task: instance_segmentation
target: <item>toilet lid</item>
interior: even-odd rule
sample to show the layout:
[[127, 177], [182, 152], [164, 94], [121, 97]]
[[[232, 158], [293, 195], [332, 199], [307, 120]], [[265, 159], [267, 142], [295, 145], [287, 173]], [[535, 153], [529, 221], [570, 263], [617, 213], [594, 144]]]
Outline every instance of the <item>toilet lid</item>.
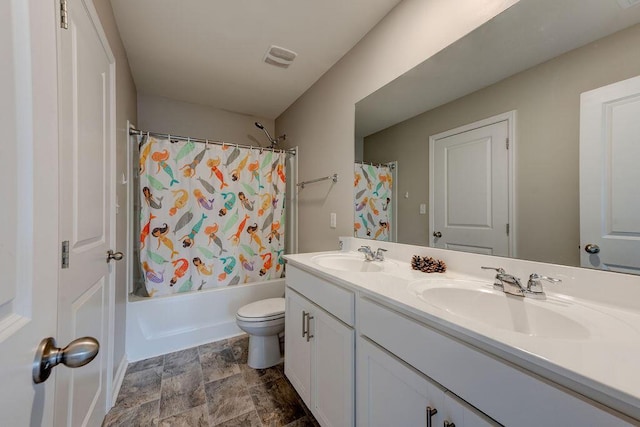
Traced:
[[282, 316], [285, 310], [285, 298], [271, 298], [269, 299], [262, 300], [245, 305], [238, 310], [237, 315], [244, 318], [264, 318]]

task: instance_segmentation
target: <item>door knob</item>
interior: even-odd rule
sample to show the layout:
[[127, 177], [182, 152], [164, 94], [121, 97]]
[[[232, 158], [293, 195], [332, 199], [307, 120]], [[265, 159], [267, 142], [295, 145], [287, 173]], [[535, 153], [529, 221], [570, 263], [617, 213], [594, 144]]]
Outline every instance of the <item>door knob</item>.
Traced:
[[39, 345], [34, 360], [32, 374], [34, 383], [38, 384], [47, 380], [50, 375], [52, 368], [61, 363], [68, 367], [73, 368], [84, 366], [93, 360], [98, 353], [100, 346], [98, 341], [92, 337], [84, 337], [76, 339], [63, 348], [56, 347], [56, 343], [54, 338], [50, 337], [42, 340]]
[[437, 232], [433, 232], [433, 236], [437, 238], [441, 238], [442, 237], [442, 233], [438, 231]]
[[124, 255], [122, 252], [118, 251], [119, 252], [114, 252], [113, 250], [109, 250], [108, 252], [107, 250], [107, 263], [108, 263], [112, 260], [118, 261], [123, 259]]
[[596, 254], [600, 252], [600, 249], [598, 245], [594, 244], [586, 244], [584, 248], [586, 252], [592, 254]]

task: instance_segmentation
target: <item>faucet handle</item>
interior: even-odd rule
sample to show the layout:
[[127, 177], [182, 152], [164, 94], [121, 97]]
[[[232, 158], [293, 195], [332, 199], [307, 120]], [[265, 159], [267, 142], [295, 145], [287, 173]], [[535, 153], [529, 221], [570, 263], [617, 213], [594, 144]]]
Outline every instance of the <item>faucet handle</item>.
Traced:
[[560, 279], [554, 278], [534, 273], [529, 276], [527, 287], [527, 291], [534, 293], [544, 293], [541, 281], [544, 280], [550, 283], [559, 283], [563, 281]]
[[499, 267], [498, 268], [494, 267], [481, 266], [481, 269], [490, 270], [494, 270], [499, 274], [505, 274], [506, 272], [503, 268]]
[[371, 249], [371, 247], [366, 245], [361, 246], [358, 250], [360, 252], [370, 251]]
[[389, 250], [382, 248], [378, 248], [375, 255], [375, 259], [379, 261], [384, 261], [384, 252], [386, 252]]

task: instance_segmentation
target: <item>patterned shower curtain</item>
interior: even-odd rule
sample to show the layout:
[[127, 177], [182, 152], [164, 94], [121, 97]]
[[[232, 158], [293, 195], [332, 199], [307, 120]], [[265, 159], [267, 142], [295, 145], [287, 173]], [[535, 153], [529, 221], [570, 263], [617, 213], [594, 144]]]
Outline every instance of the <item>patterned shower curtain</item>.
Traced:
[[390, 241], [390, 235], [392, 212], [393, 207], [392, 200], [393, 181], [390, 165], [374, 165], [359, 163], [355, 163], [354, 178], [354, 194], [355, 208], [354, 233], [355, 237], [386, 241]]
[[284, 261], [282, 257], [284, 250], [285, 153], [256, 149], [240, 148], [234, 145], [219, 145], [167, 140], [139, 135], [140, 161], [140, 261], [145, 279], [146, 293], [151, 297], [278, 278], [282, 276]]

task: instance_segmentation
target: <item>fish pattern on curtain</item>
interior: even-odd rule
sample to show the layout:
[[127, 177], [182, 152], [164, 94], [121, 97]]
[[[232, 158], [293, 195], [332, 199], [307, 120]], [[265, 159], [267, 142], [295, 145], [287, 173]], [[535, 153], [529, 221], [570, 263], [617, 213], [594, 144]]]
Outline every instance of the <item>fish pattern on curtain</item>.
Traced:
[[149, 296], [158, 296], [279, 278], [283, 273], [284, 231], [285, 169], [286, 153], [233, 146], [195, 143], [140, 136], [140, 194], [141, 206], [140, 261], [144, 273], [146, 289]]
[[355, 206], [354, 233], [355, 237], [385, 241], [389, 241], [392, 213], [392, 202], [393, 180], [390, 166], [384, 165], [377, 166], [359, 163], [355, 163], [354, 178], [354, 196]]

